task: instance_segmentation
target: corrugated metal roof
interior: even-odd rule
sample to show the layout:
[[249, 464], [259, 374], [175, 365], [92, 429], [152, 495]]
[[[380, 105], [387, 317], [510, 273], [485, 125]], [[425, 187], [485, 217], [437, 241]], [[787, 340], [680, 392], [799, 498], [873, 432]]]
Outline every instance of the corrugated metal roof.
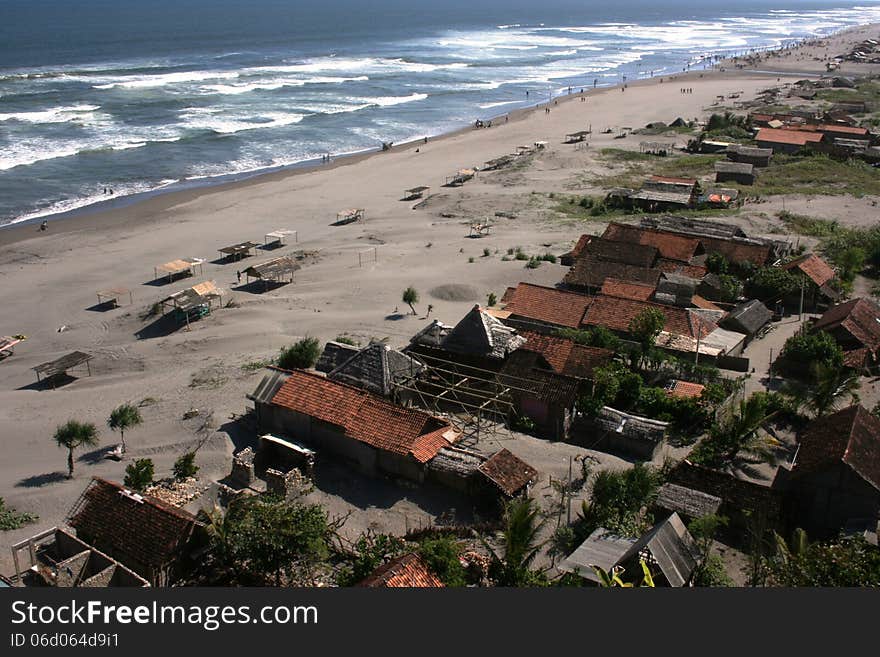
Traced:
[[289, 376], [288, 372], [277, 369], [269, 369], [253, 393], [247, 395], [247, 398], [259, 403], [268, 404]]

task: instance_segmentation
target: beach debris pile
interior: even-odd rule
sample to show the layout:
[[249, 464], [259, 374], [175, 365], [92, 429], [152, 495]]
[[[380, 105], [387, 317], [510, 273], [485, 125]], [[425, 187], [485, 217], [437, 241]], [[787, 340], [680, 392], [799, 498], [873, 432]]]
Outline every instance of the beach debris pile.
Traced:
[[145, 489], [145, 493], [162, 501], [177, 507], [182, 507], [200, 496], [209, 486], [201, 481], [196, 477], [189, 477], [182, 480], [174, 480], [168, 479], [159, 481], [150, 486]]

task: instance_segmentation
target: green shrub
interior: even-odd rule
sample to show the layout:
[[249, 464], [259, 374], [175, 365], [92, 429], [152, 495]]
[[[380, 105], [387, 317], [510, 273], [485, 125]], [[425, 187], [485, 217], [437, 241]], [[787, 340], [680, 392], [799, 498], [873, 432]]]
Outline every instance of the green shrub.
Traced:
[[843, 352], [841, 348], [830, 334], [824, 331], [810, 331], [802, 329], [786, 341], [780, 354], [780, 358], [774, 366], [784, 371], [795, 373], [806, 373], [810, 367], [816, 364], [829, 368], [840, 368], [843, 363]]
[[498, 300], [496, 295], [494, 292], [490, 292], [487, 296], [487, 305], [491, 307], [496, 305]]
[[460, 560], [461, 548], [458, 542], [452, 536], [441, 536], [425, 539], [420, 543], [417, 551], [419, 555], [433, 573], [448, 587], [463, 587], [469, 583], [465, 569]]
[[637, 537], [651, 524], [651, 517], [642, 515], [642, 509], [651, 505], [662, 482], [661, 474], [651, 467], [644, 464], [636, 464], [633, 468], [618, 472], [603, 470], [598, 473], [594, 482], [589, 503], [584, 502], [576, 526], [577, 539], [582, 540], [599, 526], [625, 537]]
[[567, 339], [569, 339], [579, 344], [617, 351], [620, 347], [620, 339], [613, 333], [604, 327], [597, 326], [589, 329], [576, 329], [566, 328], [558, 329], [554, 334]]
[[321, 352], [320, 345], [318, 339], [313, 337], [305, 337], [292, 345], [281, 349], [280, 353], [277, 359], [277, 365], [283, 369], [306, 369], [312, 367], [317, 361]]
[[180, 456], [175, 462], [173, 466], [173, 474], [176, 480], [182, 480], [195, 476], [199, 470], [199, 468], [195, 463], [195, 457], [196, 455], [194, 451], [190, 451]]
[[749, 296], [765, 301], [776, 299], [799, 290], [801, 284], [799, 278], [790, 271], [774, 267], [762, 267], [755, 272], [748, 281], [747, 286]]
[[154, 471], [154, 464], [152, 459], [146, 458], [135, 460], [126, 467], [124, 482], [125, 486], [137, 491], [142, 491], [153, 483]]
[[489, 249], [488, 247], [483, 249], [483, 257], [489, 257], [491, 254], [491, 249]]
[[535, 269], [541, 266], [541, 260], [533, 256], [528, 261], [525, 268], [531, 269]]
[[554, 255], [550, 253], [546, 253], [541, 256], [539, 256], [539, 259], [548, 262], [555, 264], [557, 261], [557, 257]]
[[0, 531], [8, 531], [17, 529], [30, 522], [34, 522], [38, 519], [37, 515], [25, 512], [20, 512], [11, 507], [7, 506], [4, 499], [0, 496]]

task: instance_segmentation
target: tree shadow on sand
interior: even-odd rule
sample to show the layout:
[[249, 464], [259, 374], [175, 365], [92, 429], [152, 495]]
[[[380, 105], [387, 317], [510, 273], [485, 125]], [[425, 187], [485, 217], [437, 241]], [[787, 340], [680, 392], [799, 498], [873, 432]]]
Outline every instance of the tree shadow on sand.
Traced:
[[16, 483], [16, 487], [37, 488], [66, 480], [68, 476], [63, 472], [53, 472], [51, 473], [46, 473], [25, 478]]
[[106, 459], [111, 452], [118, 446], [113, 444], [103, 446], [91, 451], [81, 454], [76, 461], [94, 465]]

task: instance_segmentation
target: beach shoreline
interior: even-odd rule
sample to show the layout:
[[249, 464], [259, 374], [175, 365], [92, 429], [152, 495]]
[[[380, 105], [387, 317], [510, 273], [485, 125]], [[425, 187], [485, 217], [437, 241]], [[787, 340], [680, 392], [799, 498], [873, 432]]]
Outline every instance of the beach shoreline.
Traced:
[[[160, 213], [178, 203], [185, 203], [202, 195], [264, 181], [273, 181], [318, 170], [329, 170], [385, 154], [380, 146], [348, 154], [331, 155], [329, 164], [313, 159], [255, 171], [224, 174], [200, 180], [182, 179], [167, 186], [104, 200], [61, 212], [35, 216], [0, 225], [0, 246], [21, 241], [46, 221], [53, 231], [71, 232], [76, 230], [96, 228], [99, 221], [126, 222], [126, 209], [143, 204], [151, 204], [150, 208], [132, 213], [140, 217], [153, 212]], [[583, 94], [589, 96], [630, 85], [659, 84], [658, 79], [672, 78], [682, 80], [694, 76], [712, 75], [759, 74], [783, 76], [815, 75], [816, 70], [758, 70], [754, 68], [728, 68], [735, 60], [729, 56], [720, 60], [710, 68], [689, 70], [591, 88], [584, 88]], [[560, 94], [535, 104], [487, 117], [476, 117], [486, 122], [496, 122], [507, 117], [512, 121], [518, 121], [546, 106], [550, 102], [569, 102], [581, 95], [579, 88], [577, 93]], [[428, 138], [432, 142], [448, 139], [474, 130], [473, 126], [464, 126]], [[784, 53], [790, 46], [751, 49], [760, 60], [766, 60], [775, 53]], [[845, 28], [819, 39], [837, 38], [874, 27], [870, 24]], [[423, 143], [421, 139], [394, 144], [393, 151]], [[801, 43], [811, 43], [818, 38], [802, 39]], [[712, 61], [714, 57], [708, 56], [705, 61]]]

